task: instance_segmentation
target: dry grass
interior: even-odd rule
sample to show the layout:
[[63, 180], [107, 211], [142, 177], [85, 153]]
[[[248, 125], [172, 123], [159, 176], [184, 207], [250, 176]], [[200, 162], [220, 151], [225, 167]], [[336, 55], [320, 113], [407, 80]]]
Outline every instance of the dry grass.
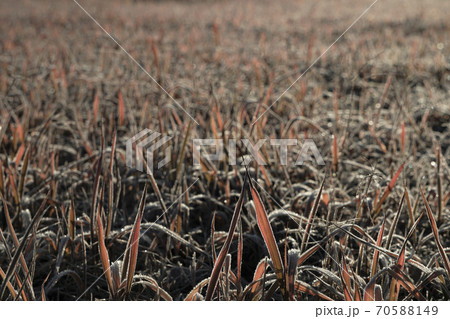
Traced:
[[[370, 3], [343, 0], [334, 2], [270, 1], [178, 1], [114, 1], [80, 2], [200, 125], [196, 125], [140, 68], [71, 1], [20, 1], [0, 3], [0, 300], [450, 300], [450, 191], [448, 159], [450, 155], [449, 46], [448, 1], [380, 1], [285, 94], [277, 99]], [[325, 167], [309, 162], [294, 166], [300, 147], [288, 149], [288, 166], [279, 165], [280, 150], [264, 144], [257, 153], [268, 165], [230, 166], [227, 158], [214, 162], [202, 157], [200, 167], [193, 167], [193, 138], [222, 139], [229, 157], [228, 140], [238, 139], [237, 157], [247, 154], [240, 138], [248, 138], [253, 144], [265, 138], [313, 139], [325, 160]], [[125, 166], [125, 142], [145, 127], [171, 137], [168, 147], [171, 163], [149, 175]], [[159, 148], [154, 158], [162, 159], [167, 149]]]

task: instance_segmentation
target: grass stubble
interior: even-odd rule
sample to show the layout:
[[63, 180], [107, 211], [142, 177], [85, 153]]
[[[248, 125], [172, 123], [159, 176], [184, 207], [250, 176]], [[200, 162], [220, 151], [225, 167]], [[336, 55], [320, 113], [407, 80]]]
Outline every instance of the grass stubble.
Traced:
[[[432, 1], [429, 10], [419, 14], [410, 7], [402, 15], [377, 17], [376, 6], [370, 21], [361, 22], [270, 108], [283, 92], [346, 24], [359, 8], [339, 8], [341, 15], [323, 17], [324, 0], [314, 5], [289, 1], [278, 3], [249, 1], [243, 4], [252, 17], [238, 10], [237, 1], [207, 3], [216, 13], [212, 16], [201, 1], [161, 3], [157, 2], [114, 3], [101, 12], [98, 7], [89, 8], [195, 120], [197, 126], [110, 41], [81, 13], [66, 2], [49, 9], [49, 1], [20, 2], [0, 12], [0, 257], [0, 300], [450, 300], [450, 253], [449, 106], [448, 22], [435, 9], [439, 1]], [[242, 137], [255, 144], [263, 138], [313, 139], [325, 161], [325, 167], [306, 161], [302, 166], [294, 165], [298, 150], [289, 148], [287, 167], [279, 164], [280, 151], [264, 143], [257, 153], [268, 165], [251, 162], [246, 165], [229, 166], [229, 139], [237, 139], [237, 158], [247, 154]], [[146, 174], [125, 165], [125, 141], [145, 127], [172, 137], [166, 146], [155, 151], [155, 160], [170, 152], [170, 164]], [[193, 138], [214, 138], [223, 142], [226, 156], [217, 162], [201, 156], [199, 167], [193, 166]], [[276, 28], [268, 28], [267, 16], [275, 21]], [[388, 5], [402, 8], [395, 0]]]

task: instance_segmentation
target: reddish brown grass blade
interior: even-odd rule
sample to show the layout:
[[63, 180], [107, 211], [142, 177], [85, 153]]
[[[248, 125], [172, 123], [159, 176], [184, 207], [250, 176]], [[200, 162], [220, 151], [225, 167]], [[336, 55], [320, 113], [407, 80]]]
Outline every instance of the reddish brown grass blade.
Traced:
[[[378, 262], [379, 255], [379, 251], [375, 249], [372, 264], [371, 274], [371, 278], [375, 276]], [[386, 219], [384, 219], [379, 232], [376, 245], [381, 248], [383, 235], [385, 224]]]
[[353, 272], [354, 286], [355, 284], [354, 291], [354, 301], [362, 301], [362, 298], [360, 292], [360, 287], [359, 287], [356, 274]]
[[364, 290], [363, 296], [364, 299], [362, 300], [367, 301], [378, 301], [380, 300], [376, 299], [375, 288], [376, 287], [375, 283], [376, 282], [371, 280]]
[[[28, 274], [28, 268], [26, 268], [26, 264], [22, 253], [24, 249], [27, 242], [28, 237], [30, 233], [34, 233], [42, 217], [45, 205], [47, 202], [48, 197], [46, 197], [23, 235], [22, 240], [20, 244], [17, 248], [14, 255], [12, 260], [8, 268], [0, 289], [0, 300], [2, 300], [6, 288], [9, 281], [14, 273], [20, 258], [22, 262], [23, 269], [25, 274]], [[3, 202], [5, 200], [2, 198]], [[30, 282], [28, 278], [27, 282], [28, 281]]]
[[217, 126], [213, 115], [212, 117], [211, 115], [210, 120], [211, 126], [211, 130], [215, 139], [219, 139], [219, 137], [217, 131]]
[[45, 293], [45, 285], [49, 278], [51, 274], [51, 272], [49, 272], [47, 276], [43, 282], [41, 286], [41, 301], [47, 301]]
[[[7, 283], [7, 287], [10, 292], [13, 299], [14, 300], [16, 299], [17, 295], [17, 294], [10, 282], [8, 281]], [[3, 280], [4, 281], [6, 277], [6, 275], [2, 269], [0, 267], [0, 276]]]
[[73, 198], [72, 198], [69, 211], [69, 235], [72, 241], [76, 240], [75, 239], [75, 231], [76, 223], [75, 225], [76, 219], [76, 215], [74, 207], [74, 203]]
[[16, 184], [14, 180], [13, 173], [10, 168], [8, 168], [9, 180], [10, 181], [11, 191], [13, 195], [16, 206], [19, 206], [20, 202], [19, 203], [19, 198], [17, 189]]
[[196, 285], [186, 297], [184, 300], [187, 301], [193, 301], [196, 294], [200, 294], [201, 289], [205, 286], [210, 282], [210, 278], [203, 279], [200, 283]]
[[94, 123], [96, 122], [97, 114], [98, 114], [99, 100], [98, 94], [96, 93], [94, 98], [93, 107], [93, 119]]
[[118, 95], [118, 115], [119, 125], [122, 126], [124, 125], [125, 113], [125, 109], [123, 97], [121, 90], [119, 90]]
[[373, 213], [374, 219], [378, 216], [382, 204], [388, 196], [392, 191], [398, 178], [404, 167], [405, 163], [406, 162], [404, 162], [397, 171], [395, 175], [394, 175], [385, 191], [382, 196], [378, 201]]
[[312, 224], [312, 220], [314, 219], [315, 215], [317, 212], [321, 198], [325, 180], [325, 178], [324, 178], [319, 189], [318, 195], [316, 197], [313, 205], [310, 212], [307, 225], [306, 226], [300, 250], [302, 254], [304, 250], [309, 239], [310, 231]]
[[23, 196], [23, 192], [25, 183], [25, 179], [27, 172], [28, 168], [30, 151], [30, 147], [27, 147], [26, 152], [25, 150], [25, 155], [22, 168], [19, 182], [18, 193], [19, 201], [21, 201]]
[[[17, 250], [20, 246], [19, 241], [13, 226], [12, 223], [9, 212], [8, 207], [4, 198], [2, 194], [0, 192], [0, 198], [3, 202], [4, 208], [4, 214], [8, 228], [10, 234], [13, 240], [14, 245]], [[24, 273], [28, 273], [29, 270], [24, 257], [23, 254], [20, 254], [20, 262]], [[41, 207], [43, 210], [43, 206], [41, 206]], [[28, 282], [31, 284], [31, 281]]]
[[347, 264], [345, 258], [344, 252], [343, 251], [341, 247], [342, 253], [341, 265], [342, 264], [340, 275], [343, 288], [344, 296], [346, 301], [353, 301], [352, 294], [351, 283], [350, 276], [348, 270]]
[[17, 151], [16, 155], [14, 159], [15, 167], [18, 167], [19, 164], [25, 151], [25, 144], [22, 144], [18, 151]]
[[280, 288], [282, 292], [284, 298], [287, 299], [286, 290], [285, 292], [284, 268], [279, 250], [265, 209], [260, 196], [253, 184], [247, 170], [247, 177], [249, 181], [249, 185], [251, 193], [255, 206], [258, 226], [263, 237], [271, 258]]
[[110, 262], [109, 255], [105, 245], [104, 238], [104, 234], [103, 227], [100, 214], [98, 212], [97, 217], [97, 221], [99, 249], [100, 257], [107, 282], [108, 286], [111, 296], [112, 298], [115, 294], [115, 291], [113, 290], [112, 275], [111, 277]]
[[[21, 296], [23, 301], [28, 301], [28, 299], [24, 289], [26, 285], [22, 283], [16, 271], [14, 274], [15, 280], [19, 289], [15, 300], [13, 301], [17, 301], [19, 297], [19, 295]], [[24, 280], [28, 280], [30, 274], [29, 272]]]
[[231, 244], [237, 224], [238, 220], [239, 220], [241, 211], [243, 206], [246, 183], [244, 183], [241, 193], [235, 208], [229, 230], [228, 235], [222, 248], [215, 262], [211, 275], [205, 299], [207, 300], [212, 300], [213, 295], [216, 289], [221, 271], [226, 257], [230, 248]]
[[[411, 228], [408, 234], [405, 239], [400, 252], [397, 259], [396, 264], [393, 269], [393, 271], [397, 272], [401, 272], [403, 269], [405, 264], [406, 256], [406, 246], [407, 242], [415, 231], [415, 230], [423, 215], [421, 215], [414, 224]], [[398, 279], [393, 278], [391, 282], [390, 293], [390, 301], [397, 301], [398, 299], [400, 284], [402, 284], [396, 280]]]
[[320, 244], [316, 244], [316, 245], [312, 247], [302, 254], [299, 259], [298, 262], [297, 266], [299, 267], [300, 266], [311, 256], [320, 248]]
[[305, 293], [310, 295], [319, 297], [324, 300], [328, 301], [332, 301], [334, 300], [327, 296], [322, 293], [317, 291], [308, 285], [304, 283], [297, 281], [295, 283], [295, 290], [297, 293], [298, 295], [298, 292]]
[[95, 224], [96, 218], [95, 214], [97, 209], [97, 205], [99, 189], [100, 178], [102, 169], [103, 155], [103, 148], [102, 148], [100, 156], [97, 163], [97, 167], [96, 174], [94, 182], [93, 196], [92, 200], [90, 221], [91, 227], [91, 242], [92, 244], [94, 240]]
[[363, 298], [364, 296], [364, 301], [383, 301], [383, 299], [381, 293], [380, 288], [376, 283], [376, 282], [380, 276], [384, 275], [385, 273], [389, 272], [390, 268], [384, 268], [378, 272], [375, 276], [371, 277], [369, 281], [364, 289]]
[[263, 258], [258, 264], [254, 273], [253, 280], [252, 282], [254, 283], [251, 288], [251, 293], [253, 294], [256, 292], [260, 285], [258, 281], [262, 278], [264, 274], [267, 267], [267, 263], [266, 258]]
[[411, 281], [405, 274], [402, 270], [397, 269], [393, 270], [394, 269], [389, 269], [389, 273], [397, 280], [399, 285], [400, 285], [407, 290], [410, 294], [414, 295], [417, 299], [421, 301], [425, 301], [426, 300], [424, 297], [418, 290]]
[[450, 262], [447, 255], [446, 254], [442, 245], [439, 238], [438, 228], [434, 217], [430, 207], [423, 192], [422, 188], [420, 188], [421, 195], [425, 203], [426, 207], [427, 215], [431, 225], [432, 230], [435, 240], [437, 246], [446, 270], [447, 274], [450, 278]]
[[[139, 206], [138, 212], [136, 216], [133, 228], [131, 233], [129, 239], [127, 246], [127, 252], [125, 256], [129, 256], [127, 275], [127, 293], [130, 292], [137, 261], [139, 241], [140, 235], [140, 226], [144, 211], [146, 197], [147, 191], [147, 183], [144, 188], [143, 192]], [[125, 261], [124, 264], [125, 267]]]

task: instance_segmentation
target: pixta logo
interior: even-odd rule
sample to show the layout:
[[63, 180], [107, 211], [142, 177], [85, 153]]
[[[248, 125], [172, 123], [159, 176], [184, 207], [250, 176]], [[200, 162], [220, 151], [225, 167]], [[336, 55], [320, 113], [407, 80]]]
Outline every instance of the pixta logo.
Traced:
[[[137, 134], [127, 140], [126, 145], [126, 165], [131, 168], [135, 168], [136, 170], [150, 174], [153, 174], [154, 160], [154, 151], [164, 146], [172, 137], [164, 136], [160, 133], [152, 131], [148, 129], [144, 129]], [[161, 168], [170, 162], [170, 149], [166, 147], [164, 158], [157, 163], [157, 169]], [[136, 145], [134, 153], [133, 145]], [[133, 163], [133, 157], [135, 157], [135, 163]], [[145, 161], [145, 170], [144, 172], [144, 159]]]
[[[228, 161], [229, 165], [237, 165], [236, 155], [237, 143], [235, 139], [228, 140], [227, 154], [225, 154], [223, 140], [219, 139], [193, 139], [193, 165], [200, 165], [201, 158], [205, 158], [211, 161], [224, 161], [228, 156]], [[302, 165], [306, 162], [315, 162], [319, 165], [326, 165], [314, 141], [310, 139], [305, 139], [301, 145], [301, 148], [294, 165]], [[263, 145], [267, 144], [267, 140], [265, 139], [258, 140], [256, 144], [253, 145], [248, 139], [241, 139], [242, 143], [248, 151], [249, 155], [245, 156], [242, 164], [247, 165], [254, 159], [259, 165], [268, 165], [261, 156], [259, 150]], [[297, 146], [298, 142], [297, 139], [270, 139], [269, 144], [273, 147], [279, 148], [279, 165], [288, 166], [288, 146]], [[210, 149], [215, 146], [215, 153], [207, 153], [205, 149], [209, 146]], [[202, 146], [204, 146], [202, 153]]]

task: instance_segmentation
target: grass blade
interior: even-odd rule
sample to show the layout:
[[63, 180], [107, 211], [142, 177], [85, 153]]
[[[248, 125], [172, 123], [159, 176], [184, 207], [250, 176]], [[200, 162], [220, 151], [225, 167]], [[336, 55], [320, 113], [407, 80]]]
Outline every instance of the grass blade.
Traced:
[[404, 193], [400, 201], [399, 207], [393, 221], [389, 230], [389, 231], [386, 243], [386, 249], [389, 249], [390, 248], [394, 232], [397, 226], [403, 204], [405, 197], [405, 193]]
[[296, 275], [297, 275], [297, 269], [298, 261], [300, 257], [300, 251], [298, 250], [289, 250], [288, 253], [288, 262], [286, 268], [287, 268], [286, 273], [286, 283], [287, 293], [289, 297], [289, 300], [294, 300]]
[[405, 274], [402, 270], [396, 269], [394, 270], [389, 268], [388, 270], [389, 272], [395, 279], [398, 283], [400, 285], [408, 291], [408, 293], [414, 295], [418, 300], [423, 301], [425, 300], [424, 296], [421, 294], [411, 281]]
[[18, 191], [19, 201], [21, 201], [23, 196], [23, 191], [25, 182], [25, 178], [27, 173], [28, 167], [29, 162], [30, 148], [28, 147], [25, 152], [25, 156], [23, 162], [23, 164], [20, 177]]
[[[137, 261], [139, 241], [140, 230], [140, 226], [143, 215], [144, 210], [147, 191], [147, 183], [144, 188], [143, 192], [139, 206], [138, 213], [135, 220], [132, 232], [131, 232], [127, 246], [127, 252], [126, 256], [129, 256], [128, 268], [127, 273], [127, 294], [130, 292]], [[124, 264], [125, 267], [125, 261]]]
[[96, 123], [97, 113], [98, 115], [99, 102], [99, 98], [98, 93], [96, 93], [94, 98], [93, 105], [93, 122]]
[[208, 301], [211, 300], [217, 286], [220, 273], [224, 263], [226, 257], [230, 248], [231, 244], [238, 221], [239, 220], [244, 200], [245, 191], [246, 183], [244, 183], [241, 193], [235, 208], [229, 230], [228, 235], [222, 248], [215, 262], [211, 275], [205, 299]]
[[206, 278], [196, 285], [186, 297], [184, 300], [187, 301], [193, 301], [194, 298], [196, 294], [200, 294], [201, 289], [205, 286], [210, 282], [210, 278]]
[[268, 264], [266, 258], [263, 258], [258, 264], [254, 273], [253, 279], [252, 283], [256, 283], [251, 286], [251, 293], [254, 294], [257, 290], [259, 287], [259, 282], [265, 273]]
[[72, 197], [69, 212], [69, 235], [72, 241], [72, 243], [75, 239], [76, 215], [74, 207], [74, 202]]
[[[150, 180], [151, 185], [157, 197], [163, 212], [167, 212], [167, 208], [161, 194], [158, 186], [151, 169], [150, 170], [145, 160], [143, 162], [145, 170]], [[166, 227], [170, 228], [169, 222], [166, 216], [166, 214], [163, 214], [163, 219], [165, 223]]]
[[347, 301], [353, 301], [352, 294], [351, 283], [350, 276], [348, 270], [347, 264], [345, 258], [344, 252], [343, 251], [341, 247], [342, 255], [342, 260], [341, 264], [342, 264], [340, 275], [341, 280], [344, 294], [346, 302]]
[[[25, 247], [28, 237], [30, 233], [35, 231], [39, 223], [43, 213], [45, 205], [47, 201], [47, 197], [45, 198], [38, 211], [33, 218], [22, 238], [22, 240], [15, 253], [6, 273], [5, 278], [2, 283], [0, 290], [0, 300], [3, 300], [3, 296], [8, 283], [14, 273], [19, 260], [24, 258], [22, 253]], [[28, 271], [24, 270], [28, 275]]]
[[444, 273], [445, 275], [445, 270], [441, 268], [437, 269], [436, 269], [430, 273], [417, 285], [416, 289], [409, 293], [409, 295], [404, 299], [407, 299], [412, 296], [416, 294], [422, 289], [429, 283], [437, 277], [442, 276]]
[[377, 291], [377, 287], [376, 282], [378, 278], [379, 277], [390, 270], [387, 268], [383, 269], [378, 272], [378, 273], [371, 277], [369, 281], [364, 289], [363, 298], [364, 301], [380, 301], [384, 300], [382, 298], [378, 298]]
[[333, 136], [333, 141], [332, 152], [333, 158], [332, 163], [333, 167], [333, 171], [336, 175], [338, 168], [338, 154], [339, 154], [337, 141], [337, 137], [336, 132]]
[[[371, 278], [375, 276], [378, 262], [379, 255], [379, 251], [375, 249], [372, 263], [371, 276]], [[381, 248], [383, 235], [386, 219], [384, 219], [379, 232], [376, 245]]]
[[438, 212], [437, 223], [441, 223], [442, 222], [443, 204], [443, 194], [442, 185], [441, 178], [442, 180], [441, 167], [441, 151], [439, 147], [437, 150], [437, 171], [436, 171], [438, 199]]
[[[406, 258], [406, 246], [407, 242], [415, 231], [415, 230], [423, 215], [421, 215], [416, 221], [414, 225], [411, 228], [403, 243], [400, 253], [397, 259], [396, 264], [393, 269], [393, 271], [398, 272], [402, 272], [405, 264]], [[391, 282], [390, 293], [390, 301], [397, 301], [398, 299], [400, 284], [401, 284], [397, 279], [393, 278]]]
[[118, 95], [118, 117], [119, 125], [122, 126], [124, 125], [125, 113], [125, 109], [123, 97], [121, 90], [119, 90]]
[[446, 254], [442, 245], [439, 238], [438, 228], [430, 207], [423, 192], [422, 188], [420, 188], [421, 195], [425, 203], [426, 207], [427, 215], [431, 225], [432, 230], [435, 240], [437, 246], [446, 270], [447, 274], [450, 278], [450, 262], [447, 255]]
[[237, 279], [239, 286], [238, 288], [240, 291], [241, 287], [241, 270], [242, 266], [243, 248], [243, 237], [242, 222], [240, 221], [238, 226], [239, 232], [238, 243], [237, 262]]
[[358, 284], [357, 277], [357, 276], [354, 271], [353, 273], [354, 285], [354, 301], [361, 301], [362, 299], [360, 293], [360, 288]]
[[411, 201], [410, 200], [408, 191], [406, 187], [405, 188], [405, 192], [404, 192], [407, 205], [409, 217], [409, 225], [412, 226], [414, 224], [415, 220], [413, 213], [413, 209], [411, 205]]
[[216, 212], [214, 212], [213, 215], [211, 225], [211, 254], [213, 263], [217, 262], [216, 261], [216, 257], [215, 242], [215, 236], [214, 238], [215, 230], [215, 222]]
[[96, 174], [94, 182], [93, 197], [92, 199], [91, 214], [90, 218], [91, 222], [91, 244], [92, 244], [94, 240], [95, 226], [94, 228], [96, 218], [95, 213], [97, 209], [98, 194], [99, 190], [100, 178], [102, 169], [103, 155], [103, 148], [102, 148], [100, 156], [97, 162], [97, 167]]
[[112, 225], [113, 218], [114, 212], [114, 177], [114, 167], [115, 155], [117, 136], [117, 131], [114, 132], [113, 140], [111, 148], [110, 160], [109, 169], [109, 183], [108, 206], [108, 215], [106, 231], [106, 237], [108, 237], [110, 233]]
[[299, 281], [296, 281], [295, 284], [295, 289], [297, 293], [300, 292], [305, 293], [310, 295], [319, 297], [324, 300], [328, 301], [332, 301], [334, 300], [320, 292], [316, 291], [315, 289], [311, 287], [307, 284]]
[[374, 220], [378, 215], [380, 211], [382, 203], [383, 203], [388, 196], [392, 191], [398, 178], [404, 167], [405, 163], [404, 161], [403, 163], [397, 171], [395, 175], [394, 175], [385, 191], [382, 196], [378, 201], [376, 207], [374, 208], [373, 215]]
[[3, 138], [5, 133], [7, 129], [10, 118], [10, 114], [8, 114], [5, 116], [2, 115], [2, 121], [0, 123], [0, 145], [2, 144]]
[[17, 292], [14, 289], [10, 282], [8, 280], [6, 283], [5, 279], [6, 281], [6, 275], [2, 269], [0, 267], [0, 276], [3, 280], [4, 283], [5, 281], [7, 286], [7, 287], [10, 292], [13, 299], [15, 300], [17, 296]]
[[3, 196], [5, 188], [5, 184], [3, 174], [3, 163], [4, 162], [0, 161], [0, 194], [2, 194]]
[[14, 160], [15, 167], [18, 167], [19, 164], [25, 151], [25, 144], [22, 144], [18, 151], [17, 152], [15, 157]]
[[305, 229], [301, 246], [300, 251], [303, 252], [309, 240], [310, 230], [312, 225], [312, 221], [314, 218], [317, 212], [322, 195], [323, 187], [324, 187], [325, 177], [322, 181], [318, 194], [315, 199], [314, 203], [312, 207], [309, 215], [308, 222]]
[[[4, 208], [4, 214], [7, 224], [9, 232], [13, 240], [14, 245], [17, 250], [20, 246], [19, 241], [13, 226], [12, 223], [6, 201], [1, 193], [0, 194], [0, 198], [3, 202]], [[24, 257], [22, 253], [20, 255], [20, 262], [24, 273], [28, 273], [29, 271]], [[28, 280], [28, 283], [31, 287], [31, 282], [32, 281]], [[43, 206], [40, 207], [43, 209]], [[5, 246], [6, 248], [6, 244], [5, 242]]]
[[100, 213], [97, 213], [97, 221], [99, 249], [100, 257], [107, 282], [111, 297], [114, 297], [116, 293], [113, 289], [112, 276], [111, 277], [110, 262], [109, 255], [105, 245], [105, 241], [103, 227], [101, 220], [101, 218]]
[[268, 217], [260, 196], [253, 184], [247, 170], [247, 176], [249, 181], [249, 185], [251, 193], [255, 206], [257, 219], [257, 223], [263, 237], [271, 258], [280, 288], [285, 299], [288, 299], [286, 294], [285, 285], [285, 279], [284, 268], [281, 257]]
[[192, 126], [192, 121], [189, 121], [185, 136], [184, 135], [183, 143], [181, 147], [181, 151], [180, 151], [177, 165], [176, 172], [176, 180], [180, 180], [179, 179], [181, 173], [181, 169], [183, 161], [187, 143], [187, 141], [190, 135], [190, 133]]

